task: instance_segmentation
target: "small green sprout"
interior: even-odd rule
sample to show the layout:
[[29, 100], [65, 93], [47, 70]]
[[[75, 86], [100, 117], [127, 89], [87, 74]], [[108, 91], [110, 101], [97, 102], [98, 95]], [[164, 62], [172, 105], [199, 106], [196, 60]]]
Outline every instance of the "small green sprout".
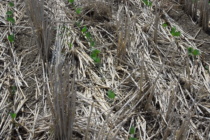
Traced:
[[9, 22], [11, 22], [13, 25], [15, 23], [15, 19], [13, 17], [9, 16], [8, 16], [6, 20]]
[[15, 94], [16, 90], [17, 92], [17, 87], [15, 86], [10, 86], [10, 92], [13, 94]]
[[69, 49], [71, 49], [73, 46], [73, 44], [71, 43], [67, 44], [69, 45]]
[[86, 33], [88, 29], [86, 26], [84, 26], [81, 31], [83, 32], [81, 33]]
[[69, 3], [73, 4], [74, 2], [74, 0], [68, 0], [69, 2]]
[[130, 134], [135, 134], [135, 127], [133, 126], [132, 125], [129, 131]]
[[91, 54], [90, 55], [92, 59], [93, 59], [95, 63], [100, 63], [100, 57], [98, 56], [100, 52], [99, 50], [95, 49], [91, 52]]
[[171, 35], [175, 37], [179, 37], [181, 34], [181, 32], [180, 31], [176, 31], [176, 27], [171, 28], [171, 32], [170, 30]]
[[152, 6], [152, 2], [148, 0], [142, 0], [145, 5], [151, 7]]
[[194, 49], [191, 47], [189, 47], [188, 50], [188, 55], [191, 55], [196, 56], [200, 55], [200, 51], [198, 49]]
[[15, 113], [10, 113], [11, 118], [14, 120], [16, 118], [17, 114]]
[[108, 91], [108, 96], [110, 99], [114, 99], [116, 95], [113, 91], [109, 90]]
[[76, 11], [77, 14], [80, 14], [82, 10], [81, 8], [77, 8]]
[[163, 27], [167, 27], [169, 25], [167, 23], [163, 23], [162, 26]]
[[10, 7], [14, 7], [14, 3], [12, 2], [10, 2], [8, 3]]
[[85, 35], [88, 40], [92, 39], [91, 38], [91, 33], [90, 32], [86, 32]]
[[91, 40], [90, 42], [90, 46], [93, 47], [95, 46], [95, 42]]
[[132, 125], [129, 131], [129, 134], [132, 136], [128, 139], [131, 140], [136, 140], [138, 139], [133, 137], [133, 136], [135, 133], [135, 127], [133, 126]]
[[14, 42], [15, 39], [14, 34], [10, 34], [12, 35], [8, 35], [8, 39], [11, 43]]
[[6, 14], [8, 16], [13, 16], [13, 12], [11, 11], [7, 11]]

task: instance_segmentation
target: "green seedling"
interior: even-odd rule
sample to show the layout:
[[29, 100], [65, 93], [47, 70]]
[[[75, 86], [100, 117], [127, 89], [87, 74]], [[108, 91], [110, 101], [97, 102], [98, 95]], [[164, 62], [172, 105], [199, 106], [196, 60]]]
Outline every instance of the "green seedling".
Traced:
[[13, 12], [11, 11], [7, 11], [6, 14], [8, 16], [13, 16]]
[[108, 90], [107, 94], [110, 99], [114, 99], [116, 95], [112, 90]]
[[83, 32], [81, 33], [86, 33], [88, 29], [86, 26], [84, 26], [81, 31]]
[[10, 88], [10, 92], [13, 94], [15, 94], [16, 90], [17, 92], [17, 87], [15, 86], [11, 86]]
[[14, 3], [12, 2], [10, 2], [8, 3], [10, 7], [14, 7]]
[[86, 32], [85, 35], [88, 40], [91, 40], [92, 39], [91, 34], [90, 32]]
[[9, 22], [11, 22], [13, 25], [15, 23], [15, 19], [12, 17], [8, 16], [6, 20]]
[[76, 8], [76, 13], [79, 14], [81, 13], [82, 9], [80, 8]]
[[73, 4], [74, 2], [74, 0], [68, 0], [69, 2], [69, 3]]
[[[132, 135], [136, 134], [135, 133], [135, 127], [133, 126], [132, 125], [129, 131], [129, 134]], [[137, 138], [135, 138], [132, 136], [128, 139], [131, 140], [137, 140]]]
[[171, 35], [175, 37], [179, 37], [181, 34], [181, 32], [180, 31], [176, 31], [176, 28], [174, 27], [170, 29], [172, 30], [170, 31]]
[[200, 51], [198, 49], [194, 49], [191, 47], [189, 47], [188, 50], [188, 55], [191, 55], [196, 56], [200, 55]]
[[14, 120], [16, 118], [17, 114], [15, 113], [10, 113], [11, 118]]
[[73, 44], [71, 43], [69, 43], [69, 48], [70, 50], [73, 46]]
[[100, 63], [100, 59], [99, 55], [100, 51], [96, 49], [92, 51], [90, 56], [94, 61], [96, 63]]
[[15, 39], [14, 34], [10, 34], [12, 35], [8, 35], [8, 39], [11, 43], [14, 42]]
[[163, 27], [167, 27], [169, 25], [167, 23], [163, 23], [162, 26]]
[[132, 125], [129, 131], [130, 134], [135, 134], [135, 127], [133, 126]]
[[149, 7], [152, 6], [152, 2], [148, 0], [142, 0], [145, 5]]
[[95, 46], [95, 42], [91, 40], [90, 42], [90, 46], [93, 47]]

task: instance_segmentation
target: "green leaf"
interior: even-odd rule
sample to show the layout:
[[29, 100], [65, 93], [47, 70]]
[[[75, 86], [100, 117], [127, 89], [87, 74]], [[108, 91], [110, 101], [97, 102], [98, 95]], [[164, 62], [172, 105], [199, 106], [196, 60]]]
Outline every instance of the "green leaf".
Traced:
[[151, 2], [148, 0], [142, 0], [144, 4], [148, 6], [152, 6], [152, 2]]
[[200, 51], [196, 49], [194, 49], [192, 53], [194, 56], [200, 55]]
[[163, 27], [167, 27], [169, 25], [167, 23], [163, 23], [162, 26]]
[[12, 35], [8, 35], [8, 39], [10, 42], [14, 42], [15, 39], [14, 34], [10, 34]]
[[92, 59], [93, 59], [95, 63], [100, 63], [101, 59], [98, 57], [92, 57]]
[[97, 55], [101, 52], [99, 50], [95, 49], [91, 52], [91, 58], [93, 56], [94, 57], [99, 56]]
[[11, 16], [13, 16], [13, 12], [12, 11], [8, 11], [7, 10], [6, 15]]
[[14, 25], [15, 21], [14, 18], [10, 16], [8, 16], [6, 20], [9, 22], [13, 23]]
[[10, 113], [11, 118], [14, 119], [16, 118], [17, 114], [15, 113]]
[[176, 31], [176, 27], [172, 27], [171, 29], [171, 33], [174, 33]]
[[137, 138], [131, 137], [130, 136], [129, 140], [137, 140]]
[[131, 126], [131, 127], [129, 131], [130, 134], [135, 134], [135, 127]]
[[82, 33], [88, 32], [87, 31], [88, 29], [85, 25], [82, 29]]
[[89, 32], [88, 31], [85, 35], [87, 39], [91, 39], [91, 33]]
[[95, 46], [95, 42], [94, 41], [90, 41], [90, 46], [93, 47]]
[[70, 4], [71, 2], [71, 4], [74, 3], [74, 0], [68, 0]]
[[14, 94], [15, 94], [16, 90], [17, 92], [17, 87], [15, 86], [11, 86], [10, 89], [11, 93]]
[[77, 8], [76, 11], [77, 14], [80, 14], [82, 10], [80, 9], [82, 8]]
[[69, 43], [69, 49], [71, 49], [73, 45], [72, 43]]
[[114, 99], [116, 95], [113, 91], [109, 90], [108, 92], [108, 96], [110, 99]]
[[170, 30], [171, 35], [175, 37], [176, 36], [180, 36], [181, 34], [181, 32], [179, 31], [177, 32], [175, 27], [171, 28], [171, 32]]
[[10, 2], [8, 3], [10, 7], [14, 7], [14, 3], [12, 2]]
[[148, 5], [150, 8], [152, 6], [152, 2], [149, 2]]
[[174, 36], [180, 36], [181, 34], [181, 32], [179, 30], [178, 32], [174, 32], [173, 35]]
[[192, 54], [192, 53], [194, 49], [192, 47], [188, 47], [188, 54]]

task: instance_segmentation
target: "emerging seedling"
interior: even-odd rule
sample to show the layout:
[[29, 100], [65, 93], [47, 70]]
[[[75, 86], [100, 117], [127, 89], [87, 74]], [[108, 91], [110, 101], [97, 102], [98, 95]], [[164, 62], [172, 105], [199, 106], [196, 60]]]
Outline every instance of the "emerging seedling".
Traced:
[[180, 31], [176, 31], [176, 27], [171, 28], [171, 32], [170, 30], [171, 35], [175, 37], [179, 37], [181, 34], [181, 32]]
[[6, 20], [9, 22], [11, 22], [13, 25], [15, 22], [15, 21], [13, 17], [8, 16]]
[[136, 140], [138, 139], [133, 137], [135, 133], [135, 127], [133, 126], [132, 125], [129, 131], [129, 134], [132, 136], [128, 139], [131, 140]]
[[162, 26], [163, 27], [167, 27], [169, 25], [167, 23], [163, 23]]
[[83, 32], [81, 33], [86, 33], [88, 29], [86, 26], [84, 26], [81, 31]]
[[116, 95], [112, 90], [108, 90], [108, 94], [107, 94], [110, 99], [114, 99]]
[[15, 39], [14, 34], [10, 34], [12, 35], [8, 35], [8, 39], [11, 43], [14, 42]]
[[10, 2], [8, 3], [10, 7], [14, 7], [14, 3], [12, 2]]
[[94, 49], [91, 53], [91, 55], [90, 55], [92, 59], [93, 59], [95, 63], [100, 63], [100, 59], [99, 55], [100, 51], [96, 49]]
[[188, 50], [188, 55], [196, 56], [200, 55], [200, 51], [198, 49], [194, 49], [191, 47], [189, 47]]
[[77, 14], [80, 14], [82, 10], [81, 8], [77, 8], [76, 11]]
[[17, 114], [15, 113], [10, 113], [11, 118], [14, 120], [16, 118]]
[[17, 92], [17, 87], [15, 86], [11, 86], [10, 88], [10, 92], [13, 94], [15, 94], [16, 90]]
[[73, 4], [74, 2], [74, 0], [68, 0], [69, 2], [69, 3]]
[[149, 7], [153, 6], [152, 5], [152, 2], [148, 0], [142, 0], [145, 5]]

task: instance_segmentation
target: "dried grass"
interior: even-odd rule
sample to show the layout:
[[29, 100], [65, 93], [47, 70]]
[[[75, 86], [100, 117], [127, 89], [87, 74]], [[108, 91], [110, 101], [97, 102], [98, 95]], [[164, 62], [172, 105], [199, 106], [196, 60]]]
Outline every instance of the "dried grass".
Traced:
[[[108, 24], [118, 28], [108, 28], [105, 23], [109, 21], [90, 21], [82, 17], [82, 24], [87, 25], [96, 42], [96, 48], [101, 51], [101, 65], [96, 65], [90, 57], [91, 49], [86, 41], [81, 35], [81, 30], [73, 25], [78, 17], [59, 0], [52, 2], [35, 1], [27, 0], [29, 6], [28, 16], [24, 15], [22, 1], [17, 0], [15, 4], [16, 10], [15, 19], [19, 22], [13, 27], [4, 26], [0, 28], [0, 113], [0, 139], [34, 139], [49, 140], [54, 139], [117, 140], [125, 140], [130, 137], [129, 130], [133, 125], [136, 129], [135, 137], [142, 140], [177, 139], [184, 140], [201, 139], [205, 140], [209, 138], [210, 104], [209, 72], [203, 66], [200, 56], [195, 59], [187, 56], [187, 47], [191, 45], [194, 49], [198, 45], [192, 37], [186, 33], [169, 17], [165, 11], [162, 13], [171, 26], [175, 26], [182, 34], [178, 41], [171, 36], [170, 29], [160, 26], [165, 20], [159, 19], [158, 26], [154, 23], [155, 16], [150, 8], [144, 7], [139, 0], [130, 0], [124, 3], [119, 3], [118, 8], [112, 6], [112, 16]], [[14, 46], [7, 41], [6, 36], [10, 28], [19, 39]], [[107, 90], [113, 90], [116, 94], [116, 99], [110, 100], [107, 96]], [[7, 7], [5, 3], [0, 3], [0, 11], [5, 16]], [[12, 121], [10, 115], [11, 111], [17, 113], [17, 117]], [[52, 28], [56, 31], [55, 37], [50, 37]], [[17, 91], [13, 95], [11, 87], [16, 85]], [[81, 7], [85, 6], [83, 1], [75, 3]], [[152, 40], [156, 31], [156, 43]], [[107, 1], [107, 5], [112, 5], [111, 1]], [[74, 46], [69, 48], [69, 42]], [[40, 7], [34, 10], [33, 6]], [[28, 36], [22, 35], [25, 32]], [[204, 65], [209, 65], [206, 61]], [[113, 29], [117, 31], [109, 31]], [[69, 28], [62, 28], [64, 26]]]

